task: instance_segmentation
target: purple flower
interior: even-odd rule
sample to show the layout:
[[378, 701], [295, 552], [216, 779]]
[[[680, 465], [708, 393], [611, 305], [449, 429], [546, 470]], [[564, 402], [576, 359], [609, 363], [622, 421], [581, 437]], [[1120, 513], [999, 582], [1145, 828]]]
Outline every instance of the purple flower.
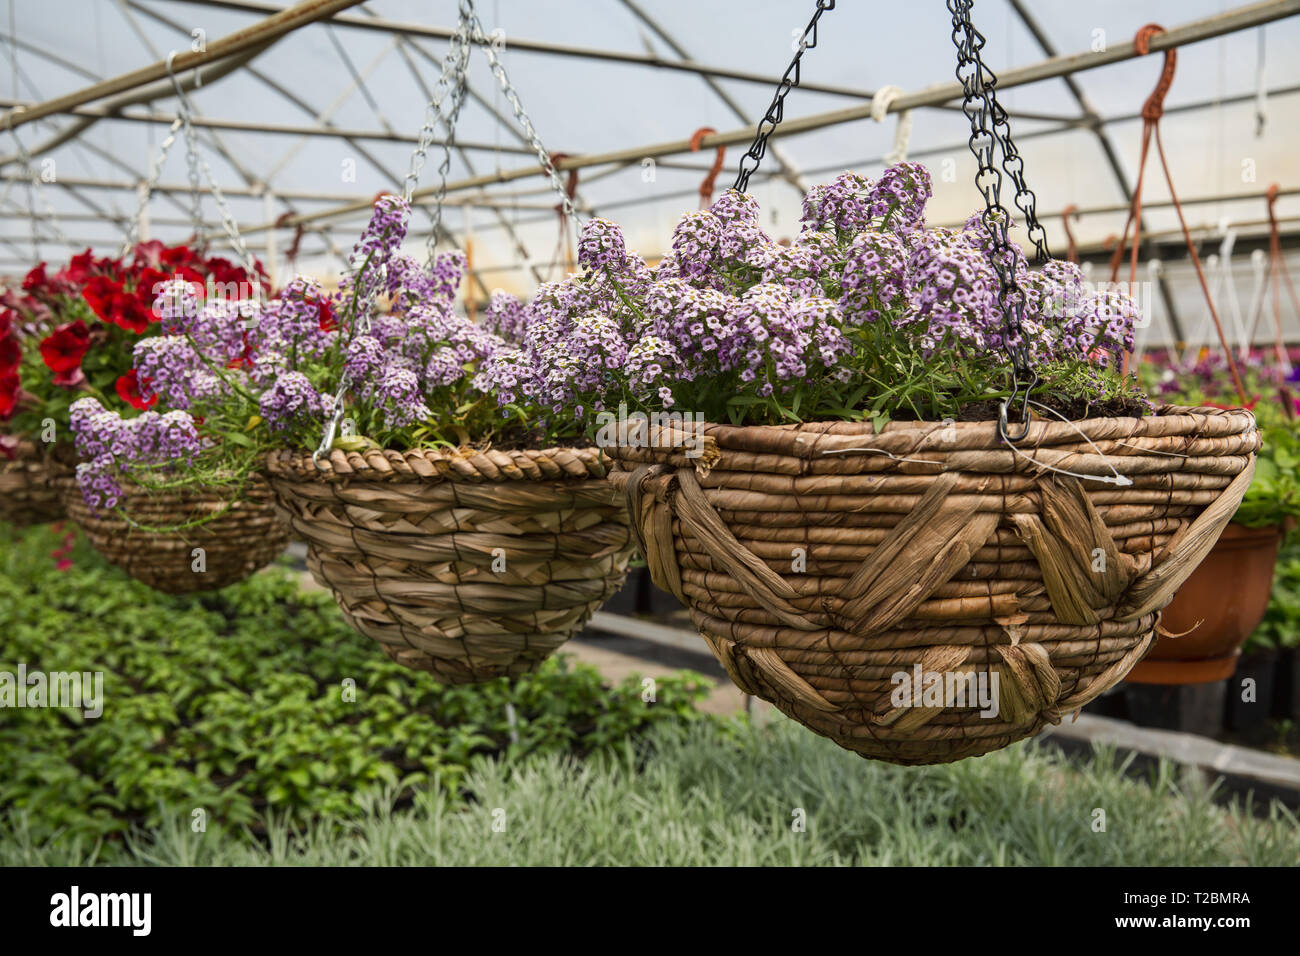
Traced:
[[295, 427], [306, 427], [320, 420], [324, 412], [321, 396], [304, 373], [293, 370], [288, 370], [281, 373], [259, 400], [259, 408], [261, 416], [273, 431], [285, 431]]
[[583, 226], [578, 245], [578, 261], [586, 270], [595, 271], [608, 267], [619, 269], [623, 266], [626, 256], [625, 241], [620, 227], [612, 221], [601, 218], [592, 218]]

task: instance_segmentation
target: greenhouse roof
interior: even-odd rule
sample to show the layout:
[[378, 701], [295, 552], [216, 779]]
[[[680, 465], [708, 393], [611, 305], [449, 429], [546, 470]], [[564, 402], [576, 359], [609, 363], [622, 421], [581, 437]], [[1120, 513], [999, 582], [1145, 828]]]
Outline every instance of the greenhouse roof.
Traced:
[[[1239, 4], [1198, 0], [1032, 4], [1024, 0], [978, 0], [973, 11], [1014, 132], [1054, 253], [1066, 250], [1062, 212], [1076, 206], [1072, 229], [1084, 258], [1104, 258], [1107, 239], [1121, 232], [1138, 170], [1143, 104], [1157, 82], [1166, 43], [1178, 44], [1177, 66], [1160, 127], [1178, 197], [1205, 256], [1237, 239], [1232, 288], [1246, 301], [1259, 283], [1247, 254], [1267, 242], [1266, 188], [1278, 184], [1276, 211], [1285, 239], [1300, 221], [1300, 167], [1295, 163], [1300, 62], [1281, 54], [1300, 41], [1300, 0]], [[651, 259], [665, 251], [677, 216], [698, 204], [698, 189], [720, 142], [728, 146], [717, 190], [728, 187], [815, 3], [639, 0], [552, 3], [482, 0], [477, 13], [544, 145], [577, 172], [576, 200], [580, 213], [617, 219], [636, 249]], [[189, 91], [202, 154], [251, 248], [279, 272], [337, 273], [376, 193], [400, 190], [458, 10], [454, 0], [373, 0], [331, 5], [342, 10], [201, 68], [202, 83]], [[177, 81], [194, 83], [191, 52], [260, 25], [291, 5], [253, 0], [117, 0], [110, 2], [6, 0], [7, 113], [0, 271], [19, 274], [39, 259], [59, 260], [84, 247], [115, 252], [136, 209], [138, 192], [179, 105], [166, 74], [63, 108], [57, 100], [164, 60], [174, 50]], [[848, 168], [875, 176], [894, 144], [901, 111], [912, 107], [909, 154], [934, 172], [931, 223], [958, 224], [979, 206], [969, 127], [956, 93], [951, 18], [941, 4], [853, 4], [842, 1], [824, 15], [768, 154], [750, 183], [774, 235], [797, 231], [802, 191]], [[481, 47], [474, 48], [449, 165], [445, 241], [471, 249], [477, 297], [499, 286], [523, 295], [566, 266], [555, 197]], [[1186, 337], [1198, 326], [1199, 289], [1176, 247], [1182, 236], [1154, 153], [1143, 189], [1143, 226], [1161, 243], [1142, 252], [1170, 258], [1168, 306], [1185, 315]], [[166, 157], [144, 231], [177, 242], [195, 232], [185, 148], [178, 143]], [[1144, 57], [1132, 50], [1136, 31], [1151, 21], [1169, 29]], [[202, 222], [219, 242], [220, 209], [209, 190], [202, 198]], [[875, 91], [892, 85], [900, 92], [879, 122], [870, 115]], [[434, 141], [419, 186], [435, 188], [442, 150]], [[688, 143], [701, 127], [715, 130], [695, 155]]]

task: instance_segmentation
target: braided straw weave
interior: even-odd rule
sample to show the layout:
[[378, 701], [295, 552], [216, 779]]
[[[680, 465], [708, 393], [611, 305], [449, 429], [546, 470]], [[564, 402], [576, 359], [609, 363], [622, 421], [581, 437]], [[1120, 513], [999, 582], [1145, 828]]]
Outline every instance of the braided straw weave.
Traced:
[[24, 440], [19, 443], [12, 460], [0, 454], [0, 520], [22, 527], [56, 521], [67, 516], [55, 481], [70, 474], [70, 469], [30, 441]]
[[[877, 434], [868, 423], [835, 422], [776, 427], [703, 426], [696, 436], [672, 425], [650, 429], [647, 447], [618, 447], [613, 482], [624, 488], [654, 581], [689, 606], [694, 623], [737, 685], [841, 745], [868, 757], [906, 764], [946, 762], [993, 751], [1059, 721], [1122, 679], [1153, 641], [1160, 611], [1217, 540], [1250, 483], [1260, 436], [1249, 412], [1171, 408], [1148, 417], [1035, 422], [1018, 449], [1035, 461], [1086, 475], [1110, 475], [1107, 461], [1134, 483], [1125, 487], [1042, 470], [1001, 443], [995, 423], [893, 422]], [[985, 674], [988, 688], [998, 676], [998, 713], [981, 717], [979, 706], [919, 706], [894, 692], [897, 673], [914, 674], [928, 674]], [[687, 457], [703, 435], [703, 455]]]
[[377, 641], [391, 658], [408, 667], [428, 671], [447, 684], [477, 682], [529, 672], [584, 625], [594, 611], [622, 585], [633, 544], [622, 498], [607, 480], [608, 461], [593, 447], [519, 451], [421, 450], [346, 452], [336, 449], [316, 467], [309, 453], [281, 451], [267, 461], [272, 485], [297, 534], [308, 544], [308, 565], [317, 582], [332, 590], [345, 616], [357, 630]]
[[[272, 494], [265, 480], [255, 477], [244, 489], [239, 501], [229, 503], [230, 489], [195, 487], [163, 490], [147, 489], [121, 481], [125, 493], [119, 507], [131, 521], [117, 511], [94, 514], [85, 502], [74, 479], [60, 482], [66, 511], [84, 533], [93, 547], [107, 560], [150, 587], [172, 595], [218, 589], [239, 582], [271, 562], [286, 549], [289, 533], [276, 511]], [[148, 528], [170, 529], [216, 514], [213, 518], [192, 527], [153, 531]], [[196, 565], [196, 548], [203, 549], [201, 565]]]

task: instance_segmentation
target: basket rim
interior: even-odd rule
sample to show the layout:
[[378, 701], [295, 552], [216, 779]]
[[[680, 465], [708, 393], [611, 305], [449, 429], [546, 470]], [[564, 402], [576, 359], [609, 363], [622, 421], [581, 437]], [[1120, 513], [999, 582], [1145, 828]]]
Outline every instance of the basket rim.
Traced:
[[294, 482], [336, 482], [350, 480], [397, 482], [415, 481], [426, 482], [458, 481], [475, 482], [577, 481], [606, 478], [612, 462], [602, 450], [593, 446], [557, 446], [541, 449], [478, 449], [462, 446], [455, 449], [440, 448], [343, 450], [336, 448], [316, 462], [310, 450], [283, 448], [268, 453], [265, 460], [267, 474], [272, 480]]
[[[774, 425], [733, 425], [714, 422], [683, 422], [680, 413], [677, 419], [658, 423], [652, 416], [640, 441], [611, 445], [605, 450], [621, 469], [631, 460], [640, 460], [648, 448], [654, 457], [671, 457], [672, 453], [701, 441], [718, 452], [756, 450], [802, 458], [814, 456], [815, 450], [872, 438], [890, 450], [923, 448], [935, 452], [933, 436], [940, 432], [957, 439], [944, 438], [949, 450], [1005, 450], [1006, 446], [999, 433], [996, 421], [915, 420], [891, 421], [878, 431], [872, 421], [822, 420]], [[1095, 440], [1152, 439], [1185, 436], [1223, 437], [1259, 433], [1254, 413], [1244, 408], [1162, 405], [1143, 417], [1123, 416], [1065, 419], [1041, 415], [1034, 418], [1021, 447], [1082, 443]]]

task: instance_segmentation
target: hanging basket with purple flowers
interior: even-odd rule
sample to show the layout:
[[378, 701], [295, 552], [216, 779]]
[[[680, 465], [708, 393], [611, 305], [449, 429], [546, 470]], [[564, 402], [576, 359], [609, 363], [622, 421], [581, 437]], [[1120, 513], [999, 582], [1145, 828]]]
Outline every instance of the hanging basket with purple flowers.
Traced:
[[[653, 269], [627, 249], [615, 223], [593, 219], [579, 241], [584, 274], [542, 288], [530, 308], [535, 317], [518, 352], [500, 356], [531, 400], [584, 421], [610, 456], [653, 580], [685, 603], [704, 639], [739, 687], [861, 755], [906, 764], [950, 761], [995, 750], [1058, 721], [1119, 681], [1155, 640], [1159, 611], [1212, 546], [1250, 482], [1259, 437], [1251, 414], [1241, 410], [1165, 408], [1155, 414], [1119, 363], [1138, 314], [1127, 294], [1091, 288], [1074, 265], [1053, 261], [1033, 271], [1013, 246], [1020, 327], [1008, 333], [987, 219], [977, 216], [958, 230], [925, 227], [931, 178], [919, 164], [902, 163], [873, 180], [849, 172], [807, 194], [801, 233], [787, 246], [765, 235], [754, 198], [734, 190], [679, 221], [669, 253]], [[1022, 344], [1036, 381], [1028, 386], [1029, 422], [998, 421], [1020, 384], [1005, 355], [1009, 344]]]

